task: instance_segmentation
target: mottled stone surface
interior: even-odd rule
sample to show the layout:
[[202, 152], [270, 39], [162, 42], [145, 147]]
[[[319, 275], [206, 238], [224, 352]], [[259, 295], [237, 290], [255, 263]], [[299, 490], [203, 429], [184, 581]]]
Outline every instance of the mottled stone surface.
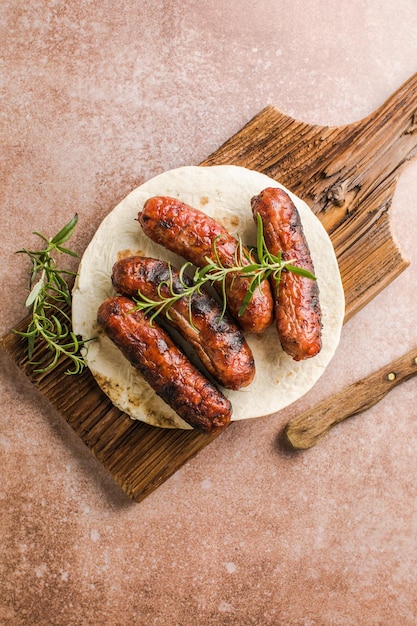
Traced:
[[[278, 415], [237, 424], [215, 441], [139, 505], [129, 501], [65, 423], [0, 350], [1, 370], [0, 460], [0, 623], [9, 626], [141, 625], [176, 626], [236, 625], [277, 626], [411, 626], [417, 623], [417, 460], [416, 400], [417, 379], [408, 381], [366, 414], [339, 425], [315, 449], [292, 455], [280, 448], [279, 434], [291, 416], [417, 345], [416, 250], [417, 161], [413, 161], [401, 176], [391, 210], [393, 230], [411, 266], [344, 327], [340, 347], [324, 376], [308, 395]], [[360, 2], [243, 0], [109, 2], [48, 0], [20, 2], [5, 0], [0, 5], [1, 61], [1, 233], [0, 329], [2, 336], [23, 317], [29, 264], [15, 250], [36, 243], [32, 229], [50, 234], [78, 211], [79, 223], [72, 245], [81, 254], [104, 215], [135, 186], [164, 169], [200, 162], [269, 102], [288, 114], [308, 122], [332, 125], [352, 122], [372, 112], [417, 69], [417, 5], [409, 0]]]

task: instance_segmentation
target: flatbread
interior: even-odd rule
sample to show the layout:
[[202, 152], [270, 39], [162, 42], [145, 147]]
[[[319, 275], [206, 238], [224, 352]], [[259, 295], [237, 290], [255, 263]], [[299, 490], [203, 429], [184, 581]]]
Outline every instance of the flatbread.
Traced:
[[133, 418], [159, 427], [189, 429], [189, 425], [182, 420], [160, 399], [103, 332], [96, 322], [97, 308], [108, 297], [115, 294], [111, 281], [112, 266], [120, 258], [136, 254], [162, 259], [180, 268], [184, 260], [150, 240], [143, 232], [136, 217], [149, 197], [159, 195], [175, 197], [214, 218], [235, 236], [239, 233], [245, 245], [256, 245], [256, 227], [252, 216], [250, 199], [267, 187], [280, 187], [289, 193], [299, 212], [312, 257], [319, 286], [323, 328], [322, 337], [323, 348], [318, 355], [304, 361], [296, 362], [282, 351], [275, 325], [259, 336], [247, 334], [246, 338], [254, 354], [256, 369], [255, 380], [247, 387], [238, 391], [221, 389], [233, 405], [232, 420], [240, 420], [272, 414], [294, 402], [308, 391], [320, 377], [333, 356], [339, 342], [344, 316], [344, 294], [336, 256], [327, 232], [307, 204], [274, 180], [261, 173], [237, 166], [225, 165], [221, 166], [187, 166], [168, 171], [153, 178], [131, 192], [102, 222], [82, 257], [73, 293], [72, 319], [74, 332], [84, 339], [94, 338], [84, 352], [87, 364], [101, 388], [116, 406]]

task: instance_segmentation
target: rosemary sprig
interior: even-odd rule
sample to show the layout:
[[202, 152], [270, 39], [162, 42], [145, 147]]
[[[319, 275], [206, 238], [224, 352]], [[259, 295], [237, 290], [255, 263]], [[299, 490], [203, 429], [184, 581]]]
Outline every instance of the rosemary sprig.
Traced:
[[[78, 339], [72, 330], [71, 318], [62, 308], [63, 304], [71, 305], [71, 294], [67, 279], [77, 274], [69, 270], [59, 268], [54, 257], [55, 253], [64, 254], [77, 258], [77, 254], [62, 245], [72, 236], [78, 220], [77, 213], [55, 236], [49, 239], [39, 232], [33, 232], [46, 244], [43, 249], [34, 251], [24, 248], [16, 252], [28, 255], [32, 263], [32, 270], [30, 280], [30, 292], [24, 305], [31, 310], [31, 320], [26, 331], [14, 331], [18, 334], [27, 339], [28, 349], [28, 357], [32, 364], [38, 366], [35, 372], [47, 372], [54, 367], [61, 356], [68, 357], [72, 363], [72, 368], [66, 371], [70, 374], [76, 374], [81, 372], [85, 366], [85, 360], [79, 353], [80, 347], [85, 343]], [[51, 358], [47, 355], [39, 361], [32, 361], [36, 343], [44, 341]]]
[[[196, 268], [191, 282], [185, 275], [186, 269], [192, 267], [191, 263], [185, 263], [179, 270], [180, 289], [174, 287], [173, 277], [171, 272], [168, 280], [161, 283], [158, 288], [158, 300], [154, 300], [146, 296], [139, 291], [135, 300], [135, 309], [140, 310], [149, 315], [152, 322], [158, 315], [164, 313], [169, 319], [169, 308], [181, 298], [189, 298], [190, 318], [191, 322], [191, 299], [194, 294], [198, 294], [205, 285], [210, 284], [220, 283], [223, 307], [222, 314], [226, 311], [226, 280], [231, 274], [234, 278], [239, 274], [250, 279], [248, 290], [242, 302], [239, 312], [239, 316], [243, 315], [257, 288], [261, 286], [263, 281], [271, 277], [278, 285], [283, 269], [315, 281], [315, 276], [310, 272], [293, 264], [293, 260], [283, 260], [281, 253], [274, 255], [267, 248], [263, 234], [263, 226], [261, 218], [257, 214], [257, 238], [256, 251], [258, 260], [256, 261], [248, 254], [239, 238], [235, 253], [234, 265], [226, 268], [220, 260], [217, 248], [217, 239], [213, 245], [213, 259], [206, 257], [207, 264], [201, 268]], [[162, 290], [168, 287], [170, 295], [163, 295]]]

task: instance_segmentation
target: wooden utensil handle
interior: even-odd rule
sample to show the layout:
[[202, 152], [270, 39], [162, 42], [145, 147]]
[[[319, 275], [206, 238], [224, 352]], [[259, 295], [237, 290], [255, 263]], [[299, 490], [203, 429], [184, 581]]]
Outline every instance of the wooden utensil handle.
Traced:
[[323, 401], [311, 409], [304, 412], [289, 422], [285, 430], [286, 437], [293, 448], [306, 449], [315, 445], [334, 425], [351, 416], [356, 415], [375, 405], [394, 387], [417, 374], [417, 347], [410, 352], [359, 381], [354, 383], [330, 398]]

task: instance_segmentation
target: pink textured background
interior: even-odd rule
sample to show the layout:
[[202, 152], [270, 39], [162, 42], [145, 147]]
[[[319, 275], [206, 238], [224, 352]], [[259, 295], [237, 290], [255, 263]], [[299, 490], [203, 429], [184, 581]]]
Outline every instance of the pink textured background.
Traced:
[[[416, 406], [417, 378], [405, 383], [367, 413], [337, 426], [316, 448], [292, 456], [281, 451], [277, 437], [290, 417], [417, 345], [416, 248], [417, 162], [412, 162], [400, 178], [391, 211], [394, 232], [411, 267], [345, 326], [338, 352], [318, 385], [296, 404], [274, 416], [236, 424], [139, 505], [130, 502], [53, 409], [41, 398], [1, 350], [0, 485], [0, 623], [9, 626], [141, 625], [176, 626], [236, 625], [277, 626], [409, 626], [417, 624], [417, 445]], [[23, 317], [29, 264], [14, 251], [35, 242], [32, 229], [52, 234], [77, 211], [80, 219], [72, 245], [81, 254], [103, 217], [130, 189], [165, 169], [200, 162], [270, 102], [288, 114], [311, 123], [334, 125], [352, 122], [372, 112], [417, 70], [417, 4], [409, 0], [363, 1], [239, 0], [101, 1], [3, 0], [0, 6], [1, 64], [1, 236], [0, 333], [4, 334]]]

